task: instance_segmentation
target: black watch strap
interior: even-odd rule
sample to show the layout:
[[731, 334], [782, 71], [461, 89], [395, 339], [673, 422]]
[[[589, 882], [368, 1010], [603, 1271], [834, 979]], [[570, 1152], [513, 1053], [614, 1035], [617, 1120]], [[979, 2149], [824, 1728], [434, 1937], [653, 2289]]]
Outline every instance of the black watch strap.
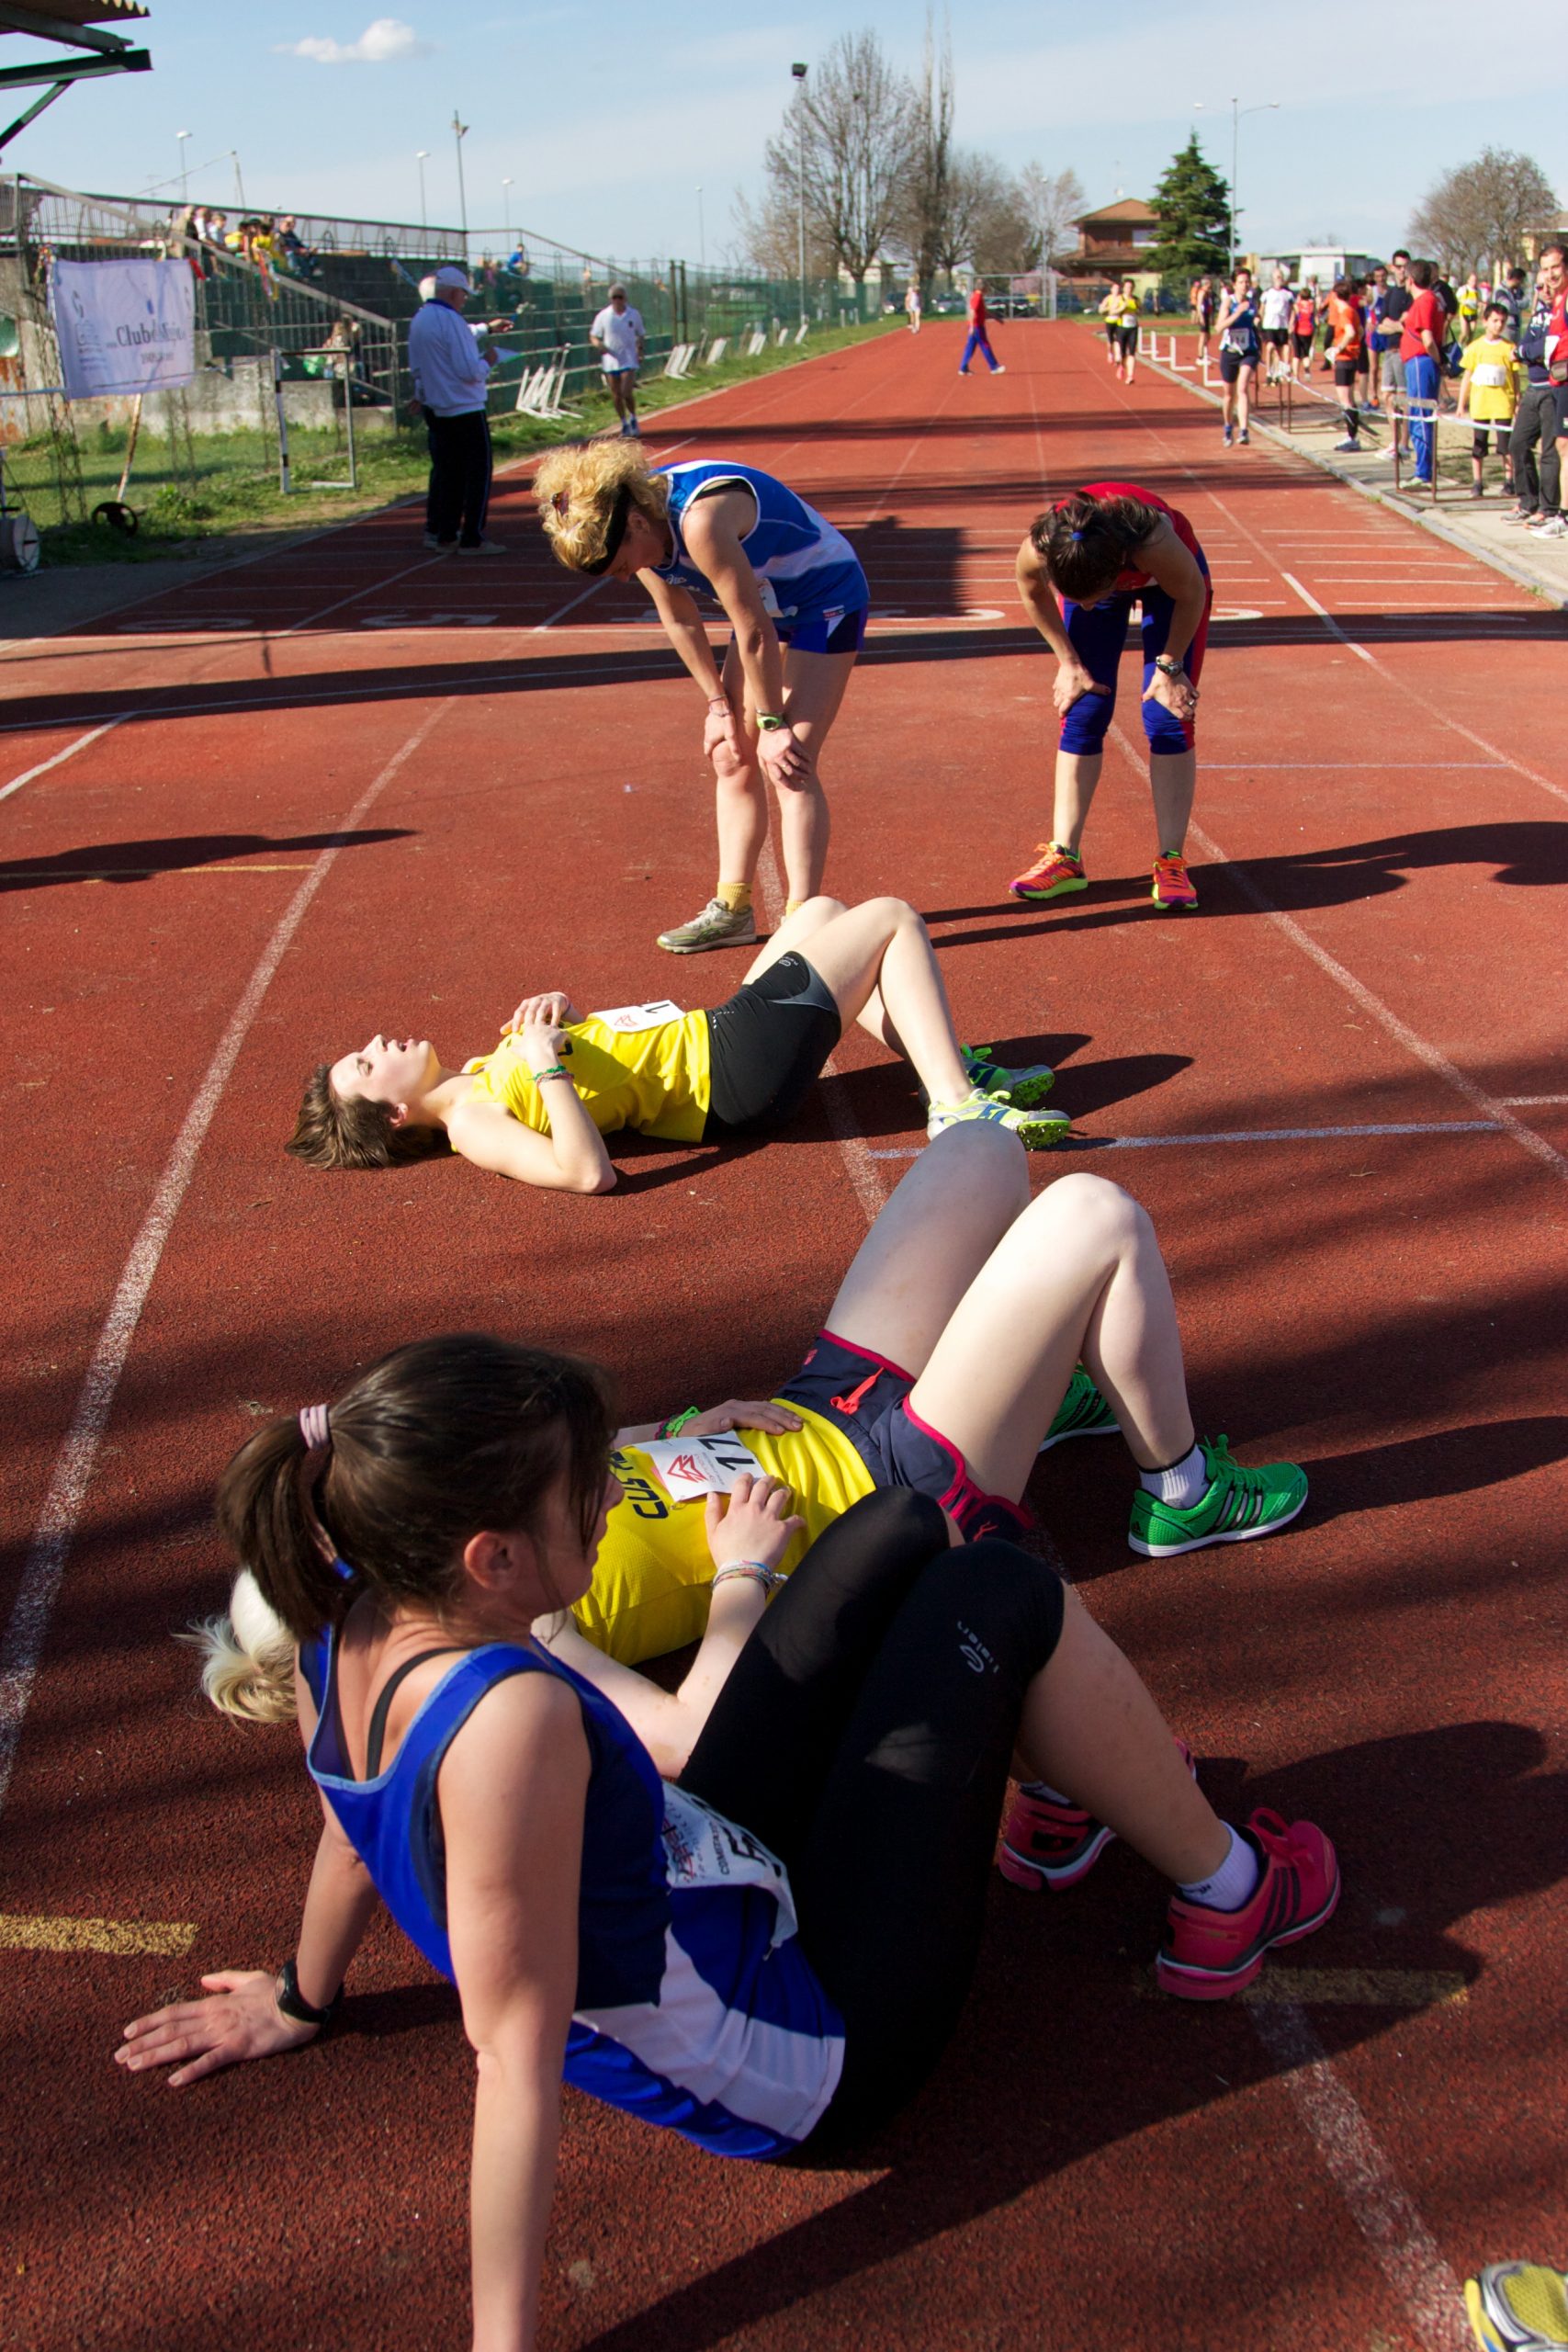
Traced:
[[341, 1985], [325, 2007], [316, 2007], [306, 2001], [299, 1989], [296, 1960], [290, 1957], [284, 1964], [279, 1973], [275, 1997], [279, 2011], [295, 2021], [325, 2030], [335, 2015], [342, 1996]]

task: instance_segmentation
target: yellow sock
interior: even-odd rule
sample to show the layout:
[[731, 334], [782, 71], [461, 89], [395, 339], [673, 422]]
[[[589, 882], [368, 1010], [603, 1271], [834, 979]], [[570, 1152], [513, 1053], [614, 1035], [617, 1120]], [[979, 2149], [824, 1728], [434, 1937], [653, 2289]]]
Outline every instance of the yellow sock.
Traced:
[[793, 899], [787, 899], [784, 910], [785, 920], [792, 915], [806, 902]]
[[721, 880], [716, 886], [715, 896], [731, 912], [739, 913], [750, 910], [752, 898], [751, 887], [744, 882], [728, 882]]

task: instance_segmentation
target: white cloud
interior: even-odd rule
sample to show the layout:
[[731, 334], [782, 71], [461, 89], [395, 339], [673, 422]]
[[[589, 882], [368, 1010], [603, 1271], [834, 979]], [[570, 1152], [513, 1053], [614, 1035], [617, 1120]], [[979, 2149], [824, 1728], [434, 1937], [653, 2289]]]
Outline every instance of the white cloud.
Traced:
[[397, 17], [387, 17], [375, 19], [356, 41], [345, 44], [326, 37], [308, 37], [293, 43], [278, 45], [278, 53], [295, 55], [328, 65], [350, 62], [378, 63], [430, 54], [432, 45], [419, 39], [413, 28]]

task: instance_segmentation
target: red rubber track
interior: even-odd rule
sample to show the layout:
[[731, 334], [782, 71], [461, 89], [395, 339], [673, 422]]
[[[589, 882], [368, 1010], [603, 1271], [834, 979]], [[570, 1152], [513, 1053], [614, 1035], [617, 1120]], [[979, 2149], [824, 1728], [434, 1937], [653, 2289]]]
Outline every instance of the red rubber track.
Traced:
[[[1146, 1564], [1123, 1548], [1129, 1465], [1117, 1446], [1064, 1448], [1043, 1464], [1032, 1496], [1098, 1613], [1143, 1668], [1233, 1818], [1262, 1802], [1322, 1819], [1342, 1846], [1347, 1894], [1336, 1921], [1289, 1958], [1346, 1991], [1352, 1969], [1462, 1979], [1462, 1999], [1201, 2009], [1142, 1996], [1163, 1896], [1121, 1848], [1070, 1897], [1032, 1902], [998, 1881], [972, 2008], [930, 2091], [853, 2172], [728, 2168], [570, 2096], [541, 2340], [555, 2349], [993, 2352], [1458, 2346], [1447, 2275], [1514, 2254], [1568, 2262], [1562, 1688], [1565, 1262], [1563, 621], [1474, 561], [1267, 447], [1224, 452], [1213, 412], [1159, 379], [1123, 392], [1084, 331], [1005, 327], [1006, 377], [957, 379], [957, 330], [931, 326], [692, 405], [651, 444], [773, 467], [855, 534], [880, 616], [829, 752], [835, 890], [903, 892], [930, 913], [964, 1034], [1055, 1060], [1083, 1148], [1035, 1166], [1110, 1172], [1151, 1206], [1173, 1267], [1200, 1419], [1252, 1459], [1295, 1454], [1314, 1478], [1307, 1515], [1276, 1542]], [[0, 804], [11, 1106], [6, 1155], [8, 1608], [121, 1272], [203, 1077], [289, 900], [378, 775], [427, 729], [342, 842], [243, 1037], [152, 1277], [76, 1524], [0, 1828], [0, 1910], [18, 1917], [195, 1923], [185, 1958], [5, 1949], [7, 2343], [156, 2352], [463, 2342], [468, 2062], [450, 1998], [382, 1928], [355, 1973], [344, 2032], [319, 2051], [172, 2094], [108, 2063], [118, 2024], [213, 1968], [285, 1956], [313, 1836], [292, 1736], [231, 1728], [198, 1702], [175, 1628], [221, 1602], [227, 1570], [208, 1520], [214, 1473], [257, 1416], [324, 1396], [389, 1343], [438, 1327], [490, 1325], [607, 1357], [633, 1417], [774, 1381], [797, 1362], [875, 1196], [920, 1139], [911, 1086], [858, 1035], [797, 1132], [760, 1153], [628, 1150], [616, 1199], [556, 1199], [446, 1164], [371, 1182], [310, 1175], [279, 1151], [306, 1066], [378, 1026], [429, 1026], [447, 1055], [479, 1047], [525, 987], [717, 1000], [739, 972], [732, 956], [674, 969], [651, 943], [711, 887], [711, 821], [693, 695], [629, 594], [580, 589], [548, 563], [517, 481], [497, 497], [498, 559], [426, 560], [404, 508], [7, 656], [0, 787], [110, 720], [118, 724]], [[1046, 909], [1011, 902], [1004, 884], [1049, 826], [1050, 665], [1018, 624], [1011, 556], [1042, 495], [1105, 474], [1142, 480], [1187, 509], [1212, 557], [1218, 606], [1201, 706], [1196, 918], [1148, 908], [1151, 826], [1141, 759], [1113, 744], [1088, 843], [1090, 891]], [[1106, 1149], [1110, 1142], [1329, 1127], [1345, 1136]]]

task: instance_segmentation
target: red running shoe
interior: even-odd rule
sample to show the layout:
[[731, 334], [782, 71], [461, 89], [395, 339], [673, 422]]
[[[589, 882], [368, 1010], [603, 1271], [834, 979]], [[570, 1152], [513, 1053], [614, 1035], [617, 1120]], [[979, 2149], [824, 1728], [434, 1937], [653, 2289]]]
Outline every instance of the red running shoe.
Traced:
[[1028, 900], [1043, 900], [1087, 889], [1087, 880], [1081, 859], [1064, 845], [1052, 842], [1038, 845], [1041, 853], [1033, 862], [1009, 884], [1010, 894]]
[[1244, 1833], [1258, 1852], [1263, 1868], [1253, 1895], [1238, 1910], [1227, 1911], [1190, 1902], [1179, 1894], [1170, 1899], [1165, 1941], [1156, 1962], [1156, 1980], [1164, 1991], [1189, 1999], [1220, 1999], [1243, 1990], [1257, 1979], [1269, 1949], [1298, 1941], [1326, 1922], [1339, 1899], [1340, 1877], [1334, 1847], [1322, 1831], [1307, 1821], [1288, 1824], [1269, 1809], [1254, 1812]]
[[[1080, 1882], [1116, 1834], [1088, 1813], [1043, 1791], [1038, 1784], [1021, 1784], [1007, 1816], [998, 1864], [1001, 1874], [1014, 1884], [1032, 1892], [1045, 1888], [1062, 1892]], [[1189, 1745], [1178, 1736], [1176, 1743], [1188, 1771], [1196, 1778], [1195, 1761]]]
[[1154, 863], [1151, 896], [1154, 905], [1162, 910], [1196, 909], [1198, 897], [1190, 876], [1185, 859], [1178, 854], [1162, 854]]

